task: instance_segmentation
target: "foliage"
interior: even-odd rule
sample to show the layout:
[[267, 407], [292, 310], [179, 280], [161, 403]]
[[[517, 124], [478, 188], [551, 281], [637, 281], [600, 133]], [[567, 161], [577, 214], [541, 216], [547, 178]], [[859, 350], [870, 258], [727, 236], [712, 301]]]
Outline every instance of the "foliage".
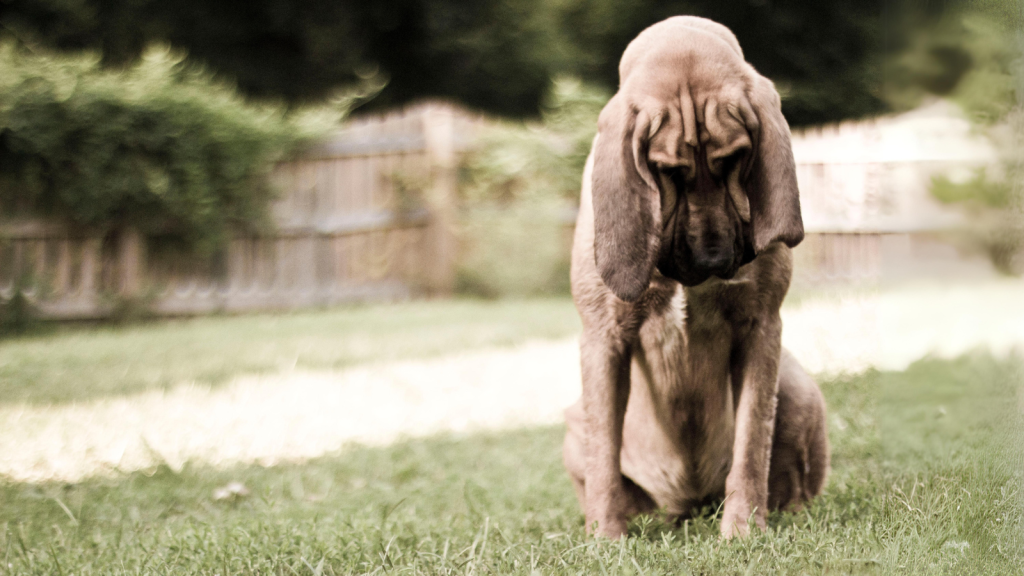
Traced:
[[569, 257], [572, 210], [564, 203], [537, 201], [521, 201], [505, 204], [482, 204], [465, 207], [462, 212], [460, 231], [462, 250], [457, 269], [456, 290], [460, 293], [490, 298], [501, 297], [519, 297], [569, 293]]
[[246, 104], [229, 85], [215, 81], [207, 72], [185, 63], [182, 55], [155, 46], [131, 68], [119, 72], [101, 69], [98, 55], [58, 56], [27, 53], [10, 44], [0, 45], [0, 210], [8, 215], [37, 214], [61, 217], [81, 226], [104, 228], [130, 224], [144, 231], [173, 234], [197, 250], [209, 252], [220, 243], [231, 226], [254, 227], [265, 223], [272, 190], [267, 177], [275, 162], [322, 129], [326, 115], [286, 114], [280, 106]]
[[819, 0], [724, 2], [709, 0], [393, 0], [360, 1], [274, 0], [211, 3], [205, 0], [134, 0], [128, 3], [105, 0], [8, 0], [0, 5], [0, 33], [25, 43], [69, 49], [101, 49], [106, 63], [117, 66], [135, 60], [149, 42], [162, 41], [189, 52], [189, 56], [234, 80], [249, 95], [281, 97], [293, 102], [321, 99], [339, 88], [370, 80], [388, 83], [368, 107], [390, 107], [425, 97], [451, 98], [478, 109], [507, 116], [536, 117], [550, 79], [568, 73], [611, 92], [618, 86], [617, 67], [623, 49], [642, 29], [671, 15], [690, 14], [713, 18], [734, 30], [750, 62], [779, 85], [787, 118], [796, 126], [863, 116], [886, 110], [890, 103], [883, 91], [882, 64], [890, 56], [901, 52], [923, 18], [933, 18], [933, 3], [884, 0], [861, 1]]
[[462, 195], [467, 202], [507, 202], [519, 200], [560, 199], [578, 199], [580, 178], [597, 128], [597, 117], [610, 96], [609, 92], [571, 77], [560, 77], [553, 82], [545, 99], [540, 122], [525, 124], [513, 122], [499, 123], [482, 136], [479, 147], [464, 161]]
[[989, 125], [1002, 121], [1017, 103], [1014, 75], [1020, 63], [1020, 47], [1016, 45], [1014, 35], [1021, 22], [979, 2], [968, 9], [948, 11], [929, 24], [918, 27], [909, 39], [907, 48], [887, 63], [886, 96], [897, 108], [908, 108], [918, 105], [925, 97], [936, 96], [948, 98], [960, 104], [970, 119], [980, 124]]
[[492, 127], [481, 139], [481, 144], [463, 160], [461, 187], [463, 207], [461, 231], [463, 254], [460, 260], [459, 281], [461, 291], [486, 296], [530, 295], [568, 292], [569, 237], [574, 214], [573, 207], [579, 194], [581, 176], [596, 128], [597, 115], [609, 97], [607, 92], [565, 76], [554, 82], [545, 101], [540, 122], [529, 124], [506, 122]]
[[23, 292], [28, 282], [23, 278], [17, 278], [12, 284], [12, 296], [8, 298], [0, 298], [0, 339], [12, 336], [19, 336], [27, 333], [38, 326], [39, 318], [38, 310]]
[[782, 97], [783, 111], [792, 126], [801, 126], [864, 116], [884, 111], [887, 107], [881, 93], [880, 65], [886, 53], [885, 39], [903, 34], [894, 14], [882, 9], [888, 3], [877, 0], [862, 2], [824, 2], [816, 0], [801, 0], [789, 2], [721, 2], [693, 0], [583, 0], [578, 2], [563, 2], [560, 30], [568, 37], [575, 56], [570, 62], [570, 71], [607, 89], [618, 86], [618, 59], [630, 41], [646, 27], [670, 16], [685, 14], [707, 17], [728, 26], [736, 35], [747, 59], [761, 73], [775, 81]]
[[939, 200], [945, 203], [969, 203], [974, 209], [994, 208], [998, 209], [1007, 208], [1012, 200], [1012, 187], [1005, 179], [995, 180], [990, 179], [985, 170], [975, 170], [973, 177], [963, 182], [955, 183], [945, 176], [938, 177], [933, 181], [932, 193]]
[[188, 51], [190, 57], [233, 79], [244, 93], [262, 97], [282, 97], [291, 102], [310, 102], [328, 97], [340, 88], [387, 80], [387, 86], [370, 105], [381, 109], [428, 97], [453, 98], [476, 108], [512, 115], [534, 115], [559, 53], [553, 44], [552, 17], [542, 0], [340, 0], [326, 3], [318, 0], [263, 0], [255, 2], [210, 2], [206, 0], [134, 0], [128, 3], [105, 0], [11, 0], [0, 5], [0, 33], [25, 41], [68, 50], [101, 49], [106, 63], [119, 66], [135, 60], [147, 44], [157, 40]]
[[1021, 213], [1021, 194], [1019, 178], [1015, 183], [1005, 174], [998, 179], [990, 177], [984, 170], [978, 170], [972, 178], [964, 182], [953, 182], [948, 177], [940, 176], [933, 179], [931, 191], [933, 196], [944, 203], [957, 205], [965, 211], [969, 217], [967, 225], [968, 243], [982, 250], [999, 272], [1009, 275], [1017, 275], [1024, 271], [1024, 262], [1019, 261], [1024, 247], [1024, 224]]
[[[821, 383], [828, 403], [833, 469], [825, 493], [801, 512], [770, 514], [769, 531], [731, 542], [720, 541], [714, 508], [678, 525], [653, 514], [631, 522], [629, 536], [615, 543], [586, 537], [583, 517], [560, 458], [562, 427], [408, 440], [389, 447], [357, 447], [306, 462], [212, 468], [195, 465], [176, 471], [168, 467], [71, 484], [0, 482], [0, 550], [4, 550], [3, 574], [106, 574], [110, 572], [160, 574], [632, 574], [1019, 574], [1024, 565], [1020, 470], [1019, 359], [1004, 361], [981, 355], [950, 361], [930, 358], [903, 372], [871, 372]], [[252, 495], [217, 499], [216, 492], [239, 481]]]
[[[942, 202], [959, 205], [971, 216], [969, 231], [973, 242], [987, 252], [997, 269], [1010, 275], [1024, 272], [1024, 119], [1019, 83], [1024, 79], [1020, 72], [1024, 57], [1019, 35], [1024, 22], [1012, 3], [1006, 0], [987, 0], [951, 10], [918, 35], [902, 58], [893, 63], [897, 79], [893, 93], [912, 100], [919, 100], [929, 94], [944, 96], [959, 104], [978, 129], [990, 138], [999, 152], [996, 165], [987, 171], [977, 171], [972, 179], [955, 183], [944, 177], [935, 178], [931, 193]], [[958, 61], [963, 71], [956, 82], [948, 82], [936, 73], [943, 59]]]

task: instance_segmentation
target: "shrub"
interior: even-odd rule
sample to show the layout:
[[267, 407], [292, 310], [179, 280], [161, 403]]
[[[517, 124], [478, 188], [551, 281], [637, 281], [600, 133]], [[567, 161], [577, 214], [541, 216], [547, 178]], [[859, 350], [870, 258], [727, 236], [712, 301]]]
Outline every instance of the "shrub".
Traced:
[[231, 227], [257, 228], [268, 223], [268, 207], [273, 194], [267, 177], [274, 164], [318, 133], [306, 114], [288, 113], [282, 106], [245, 102], [230, 86], [217, 81], [202, 69], [188, 64], [181, 55], [159, 47], [150, 48], [136, 65], [121, 71], [100, 68], [98, 54], [59, 56], [24, 53], [10, 44], [0, 46], [0, 214], [58, 217], [80, 226], [104, 229], [130, 224], [146, 232], [168, 234], [185, 242], [190, 250], [208, 254], [221, 244]]
[[976, 171], [973, 177], [963, 182], [953, 182], [944, 176], [933, 180], [931, 192], [940, 201], [958, 206], [971, 218], [966, 230], [970, 243], [984, 251], [998, 270], [1006, 274], [1017, 275], [1024, 273], [1024, 132], [1024, 109], [1021, 105], [1021, 45], [1014, 43], [1014, 30], [1010, 22], [1000, 18], [997, 12], [988, 13], [980, 5], [974, 13], [969, 13], [954, 22], [953, 33], [943, 38], [946, 43], [958, 43], [964, 52], [969, 55], [970, 67], [948, 97], [957, 102], [979, 130], [991, 140], [999, 155], [990, 169]]
[[35, 307], [23, 292], [23, 286], [17, 284], [11, 297], [6, 299], [0, 297], [0, 339], [7, 337], [19, 335], [29, 332], [37, 323], [39, 315]]
[[568, 293], [569, 250], [575, 204], [578, 197], [582, 172], [596, 128], [597, 117], [609, 95], [568, 77], [554, 82], [543, 111], [541, 122], [535, 124], [505, 123], [495, 125], [483, 136], [481, 145], [463, 159], [461, 192], [463, 204], [460, 232], [463, 247], [459, 267], [459, 289], [463, 292], [491, 297]]
[[484, 203], [464, 207], [460, 232], [464, 243], [457, 273], [457, 290], [462, 293], [486, 297], [518, 297], [569, 293], [569, 238], [572, 230], [571, 221], [565, 217], [566, 207], [564, 203], [525, 201], [505, 205]]

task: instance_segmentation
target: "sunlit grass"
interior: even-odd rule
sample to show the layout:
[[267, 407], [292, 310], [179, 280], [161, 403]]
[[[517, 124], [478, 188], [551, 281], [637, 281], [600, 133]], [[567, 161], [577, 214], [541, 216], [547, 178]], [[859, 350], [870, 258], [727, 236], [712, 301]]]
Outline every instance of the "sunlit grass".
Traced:
[[336, 308], [292, 313], [165, 320], [128, 327], [66, 327], [51, 333], [0, 341], [0, 404], [18, 401], [37, 403], [68, 402], [168, 387], [182, 383], [218, 384], [237, 374], [274, 372], [294, 368], [323, 369], [342, 368], [361, 363], [423, 357], [487, 346], [511, 345], [533, 338], [558, 338], [577, 334], [580, 321], [568, 297], [519, 301], [454, 300]]
[[[168, 469], [76, 484], [7, 484], [0, 486], [0, 574], [569, 574], [1012, 574], [1024, 568], [1022, 549], [1019, 383], [1021, 363], [977, 355], [953, 361], [926, 360], [901, 373], [872, 373], [823, 383], [829, 404], [834, 469], [826, 493], [803, 513], [771, 515], [769, 532], [729, 544], [721, 541], [713, 512], [677, 527], [652, 516], [633, 522], [628, 539], [618, 542], [590, 540], [584, 537], [582, 516], [560, 461], [561, 427], [459, 437], [446, 436], [410, 441], [387, 448], [359, 448], [299, 465], [218, 470], [190, 466], [178, 474]], [[216, 501], [214, 490], [232, 481], [242, 482], [252, 494]]]

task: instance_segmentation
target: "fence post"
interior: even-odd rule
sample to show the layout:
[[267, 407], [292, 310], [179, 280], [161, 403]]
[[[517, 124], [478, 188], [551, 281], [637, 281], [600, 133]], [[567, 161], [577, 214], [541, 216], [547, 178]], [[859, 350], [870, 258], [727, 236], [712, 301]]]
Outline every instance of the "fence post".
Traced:
[[126, 227], [121, 232], [118, 245], [119, 295], [123, 297], [133, 297], [139, 294], [141, 283], [143, 248], [143, 239], [138, 229], [131, 227]]
[[424, 139], [429, 166], [430, 182], [427, 199], [431, 213], [431, 220], [428, 230], [428, 234], [432, 248], [426, 273], [428, 290], [434, 295], [449, 295], [454, 291], [455, 268], [457, 246], [455, 234], [458, 178], [455, 144], [455, 126], [454, 109], [448, 104], [432, 103], [425, 106], [423, 117]]
[[55, 268], [54, 287], [55, 291], [59, 298], [63, 299], [67, 298], [70, 286], [71, 268], [71, 248], [72, 240], [66, 235], [58, 237], [58, 253]]
[[102, 237], [89, 236], [82, 243], [81, 253], [79, 298], [82, 305], [94, 313], [98, 299], [97, 278], [100, 266], [102, 243]]

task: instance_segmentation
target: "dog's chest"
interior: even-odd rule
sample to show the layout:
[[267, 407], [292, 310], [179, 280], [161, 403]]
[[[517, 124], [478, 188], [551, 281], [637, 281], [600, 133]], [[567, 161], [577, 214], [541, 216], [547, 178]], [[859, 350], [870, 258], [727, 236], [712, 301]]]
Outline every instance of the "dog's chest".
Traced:
[[705, 400], [717, 401], [728, 386], [733, 353], [737, 340], [743, 337], [751, 324], [749, 312], [730, 305], [728, 298], [723, 297], [724, 289], [708, 290], [685, 289], [677, 284], [670, 298], [664, 299], [664, 305], [652, 310], [640, 332], [643, 357], [657, 401], [663, 406], [698, 403]]
[[652, 410], [666, 441], [659, 466], [661, 481], [650, 480], [655, 484], [662, 484], [655, 499], [672, 508], [688, 506], [694, 501], [721, 491], [730, 466], [734, 434], [734, 407], [731, 380], [732, 351], [738, 334], [746, 325], [742, 312], [722, 305], [721, 292], [684, 290], [680, 285], [667, 301], [667, 305], [654, 311], [641, 330], [642, 354], [638, 359], [646, 384], [645, 398], [637, 397], [637, 408]]

